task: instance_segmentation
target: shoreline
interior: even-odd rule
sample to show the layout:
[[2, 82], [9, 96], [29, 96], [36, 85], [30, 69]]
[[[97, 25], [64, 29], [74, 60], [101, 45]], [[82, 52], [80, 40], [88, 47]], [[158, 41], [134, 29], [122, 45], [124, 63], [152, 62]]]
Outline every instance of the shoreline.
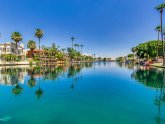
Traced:
[[160, 68], [165, 68], [165, 66], [162, 66], [161, 63], [153, 63], [155, 64], [151, 64], [149, 65], [155, 67]]
[[[25, 62], [12, 62], [0, 63], [0, 67], [3, 66], [12, 66], [23, 65], [37, 65], [37, 62], [33, 62], [32, 64], [28, 61], [23, 61]], [[96, 62], [94, 61], [80, 61], [82, 62], [78, 61], [73, 62], [65, 61], [60, 61], [62, 62], [59, 61], [55, 63], [45, 63], [47, 64], [44, 63], [40, 65], [51, 65], [64, 64], [70, 64], [81, 63], [92, 62]]]

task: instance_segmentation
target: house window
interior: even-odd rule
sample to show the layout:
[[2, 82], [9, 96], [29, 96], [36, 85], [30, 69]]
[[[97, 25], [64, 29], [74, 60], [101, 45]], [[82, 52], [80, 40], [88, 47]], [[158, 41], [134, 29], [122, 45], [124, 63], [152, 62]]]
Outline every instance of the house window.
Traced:
[[6, 48], [3, 48], [3, 52], [6, 52]]
[[19, 48], [18, 53], [21, 54], [22, 50], [20, 49]]
[[7, 52], [10, 52], [10, 48], [7, 48]]
[[14, 54], [14, 48], [13, 48], [11, 50]]

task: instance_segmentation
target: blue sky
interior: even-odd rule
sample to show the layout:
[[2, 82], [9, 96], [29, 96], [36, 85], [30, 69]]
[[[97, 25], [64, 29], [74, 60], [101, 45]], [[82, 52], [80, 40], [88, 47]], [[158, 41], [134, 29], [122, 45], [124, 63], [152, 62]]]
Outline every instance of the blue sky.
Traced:
[[105, 57], [115, 57], [125, 55], [131, 52], [130, 49], [137, 44], [145, 41], [157, 39], [157, 35], [154, 30], [155, 26], [159, 25], [159, 13], [154, 10], [155, 6], [163, 2], [163, 0], [0, 0], [0, 30], [1, 34], [0, 41], [1, 42], [11, 41], [10, 36], [12, 32], [16, 31], [20, 32], [23, 36], [23, 42], [26, 44], [28, 40], [37, 40], [34, 36], [34, 30], [37, 28], [41, 28], [44, 32], [44, 37], [41, 43], [43, 45], [51, 45], [53, 42], [61, 46], [62, 49], [71, 45], [70, 37], [73, 36], [76, 38], [75, 42], [79, 44], [84, 44], [84, 53], [95, 53], [100, 56]]

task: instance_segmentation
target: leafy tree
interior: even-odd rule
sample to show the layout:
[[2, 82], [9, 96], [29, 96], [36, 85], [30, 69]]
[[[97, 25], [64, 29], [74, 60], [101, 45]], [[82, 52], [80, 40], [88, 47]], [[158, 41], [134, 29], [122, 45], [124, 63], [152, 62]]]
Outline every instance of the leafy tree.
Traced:
[[141, 59], [145, 59], [143, 58], [148, 59], [153, 59], [157, 57], [157, 50], [158, 52], [158, 56], [162, 56], [163, 55], [162, 50], [162, 48], [161, 41], [147, 41], [149, 42], [145, 42], [140, 44], [135, 47], [136, 49], [136, 56]]
[[17, 49], [17, 47], [19, 42], [23, 40], [21, 39], [23, 39], [21, 34], [18, 32], [13, 32], [11, 36], [11, 39], [15, 42], [16, 46]]
[[34, 56], [33, 52], [36, 47], [36, 42], [32, 40], [29, 40], [27, 44], [27, 47], [31, 50], [31, 54], [33, 58]]
[[68, 51], [68, 55], [71, 60], [75, 59], [76, 55], [76, 51], [72, 48], [68, 48], [67, 51]]
[[123, 62], [124, 61], [124, 57], [119, 57], [115, 59], [117, 60], [115, 61], [119, 62]]

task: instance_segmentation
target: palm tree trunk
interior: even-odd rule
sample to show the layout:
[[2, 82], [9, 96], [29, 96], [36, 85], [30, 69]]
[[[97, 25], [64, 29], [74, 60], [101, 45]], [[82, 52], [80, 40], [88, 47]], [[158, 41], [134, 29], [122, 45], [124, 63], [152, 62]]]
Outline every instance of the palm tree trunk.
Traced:
[[41, 64], [41, 60], [40, 57], [41, 59], [40, 54], [40, 37], [39, 39], [39, 64]]
[[157, 49], [157, 63], [159, 59], [159, 38], [160, 32], [158, 30], [158, 36]]
[[161, 28], [161, 35], [162, 45], [163, 59], [163, 66], [165, 66], [165, 58], [164, 51], [164, 47], [163, 34], [163, 11], [160, 12]]
[[72, 41], [72, 50], [73, 48], [73, 39]]
[[81, 47], [81, 63], [82, 61], [82, 45]]
[[[16, 41], [16, 58], [18, 62], [18, 46]], [[17, 62], [16, 61], [16, 63], [17, 63]]]
[[33, 51], [33, 49], [31, 49], [31, 53], [32, 59], [34, 58]]

